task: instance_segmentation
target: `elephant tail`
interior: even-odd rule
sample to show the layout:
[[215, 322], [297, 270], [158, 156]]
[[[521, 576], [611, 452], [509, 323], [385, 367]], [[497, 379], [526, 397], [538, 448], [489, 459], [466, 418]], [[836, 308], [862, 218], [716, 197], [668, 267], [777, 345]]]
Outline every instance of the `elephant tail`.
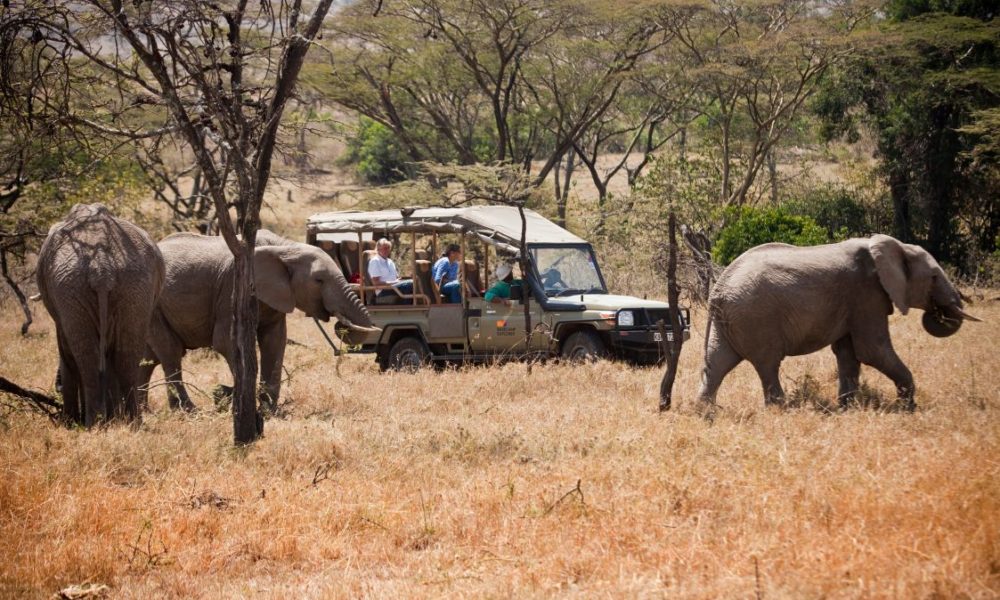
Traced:
[[109, 340], [108, 289], [97, 288], [98, 310], [98, 362], [99, 404], [105, 404], [107, 412], [104, 417], [109, 419], [112, 415], [112, 407], [109, 401], [109, 383], [107, 359]]

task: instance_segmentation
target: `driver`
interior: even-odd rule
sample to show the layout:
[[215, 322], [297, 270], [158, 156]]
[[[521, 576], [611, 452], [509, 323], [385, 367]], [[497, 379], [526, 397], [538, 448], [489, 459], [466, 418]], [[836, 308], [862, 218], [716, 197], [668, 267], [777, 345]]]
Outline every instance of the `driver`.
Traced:
[[494, 274], [497, 280], [487, 291], [484, 296], [485, 301], [496, 304], [502, 304], [509, 307], [513, 304], [510, 299], [511, 293], [511, 285], [516, 282], [513, 278], [513, 269], [511, 265], [506, 263], [501, 263], [495, 270]]

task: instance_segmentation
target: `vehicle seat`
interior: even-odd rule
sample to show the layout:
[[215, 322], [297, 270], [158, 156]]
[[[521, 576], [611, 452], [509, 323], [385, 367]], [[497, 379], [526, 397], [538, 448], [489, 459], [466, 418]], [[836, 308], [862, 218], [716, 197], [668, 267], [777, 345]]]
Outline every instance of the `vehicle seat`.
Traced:
[[438, 289], [431, 276], [431, 268], [430, 261], [423, 259], [418, 259], [416, 262], [416, 271], [414, 279], [415, 285], [414, 293], [424, 295], [432, 305], [441, 303], [441, 297]]
[[[377, 252], [373, 249], [371, 250], [365, 250], [363, 253], [364, 268], [363, 269], [363, 277], [364, 285], [368, 288], [374, 285], [372, 280], [368, 272], [368, 264], [371, 259], [376, 256]], [[376, 291], [371, 289], [366, 289], [365, 294], [365, 304], [375, 304], [376, 295]]]
[[340, 266], [339, 248], [340, 244], [330, 240], [324, 240], [319, 242], [319, 247], [323, 250]]
[[481, 297], [483, 289], [480, 276], [478, 262], [467, 258], [464, 262], [464, 266], [466, 285], [466, 290], [471, 297]]
[[362, 250], [376, 250], [376, 244], [375, 240], [364, 240], [362, 243]]
[[348, 240], [340, 243], [339, 254], [340, 252], [340, 264], [346, 277], [350, 278], [351, 275], [360, 271], [358, 253], [358, 242]]
[[418, 261], [422, 260], [427, 261], [430, 255], [427, 250], [416, 249], [414, 252], [415, 259]]

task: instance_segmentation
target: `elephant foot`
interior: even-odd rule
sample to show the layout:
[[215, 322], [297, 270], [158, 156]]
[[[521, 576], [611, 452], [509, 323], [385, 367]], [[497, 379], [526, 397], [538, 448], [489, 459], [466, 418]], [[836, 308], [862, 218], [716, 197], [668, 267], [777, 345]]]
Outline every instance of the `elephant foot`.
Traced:
[[718, 413], [718, 406], [714, 401], [704, 400], [699, 400], [696, 405], [695, 409], [696, 413], [710, 423], [713, 423]]

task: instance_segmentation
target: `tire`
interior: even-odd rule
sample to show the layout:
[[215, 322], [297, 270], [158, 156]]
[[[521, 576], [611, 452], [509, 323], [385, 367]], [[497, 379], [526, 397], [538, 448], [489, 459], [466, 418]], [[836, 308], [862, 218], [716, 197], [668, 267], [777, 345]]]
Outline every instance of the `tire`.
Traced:
[[413, 373], [428, 365], [431, 357], [431, 352], [422, 340], [414, 336], [406, 336], [396, 341], [390, 349], [386, 360], [388, 370]]
[[594, 330], [581, 330], [570, 335], [563, 344], [561, 354], [564, 360], [573, 363], [593, 362], [607, 358], [608, 352], [600, 336]]

